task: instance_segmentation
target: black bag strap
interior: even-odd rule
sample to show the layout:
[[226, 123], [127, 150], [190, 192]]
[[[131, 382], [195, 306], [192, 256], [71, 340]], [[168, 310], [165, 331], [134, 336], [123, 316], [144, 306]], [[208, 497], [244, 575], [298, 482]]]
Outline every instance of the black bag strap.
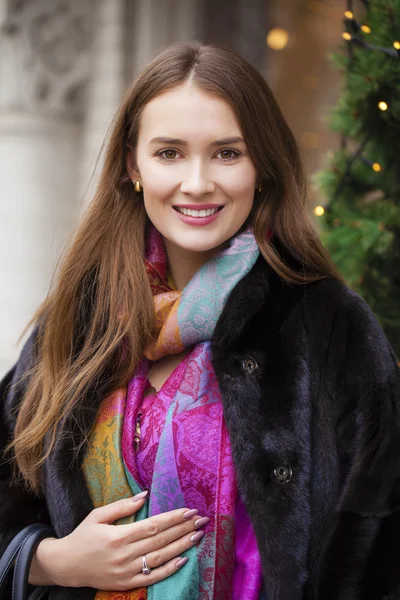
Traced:
[[15, 563], [13, 585], [13, 600], [15, 596], [15, 588], [19, 595], [17, 600], [26, 600], [29, 572], [32, 557], [35, 550], [40, 541], [47, 537], [51, 537], [55, 535], [54, 531], [50, 526], [40, 523], [36, 523], [28, 526], [22, 530], [12, 539], [0, 560], [0, 599], [3, 596], [7, 581], [7, 577]]
[[17, 556], [22, 543], [29, 535], [32, 531], [36, 531], [42, 524], [33, 524], [26, 527], [17, 534], [16, 534], [7, 547], [0, 559], [0, 597], [1, 597], [6, 579], [12, 567]]
[[34, 531], [30, 532], [21, 545], [15, 562], [13, 581], [13, 593], [12, 600], [27, 600], [28, 584], [28, 578], [33, 555], [39, 543], [46, 537], [51, 537], [55, 535], [54, 530], [48, 526], [44, 525]]
[[49, 592], [50, 588], [48, 587], [35, 587], [33, 591], [29, 594], [28, 600], [44, 600], [45, 597], [48, 600], [49, 596]]

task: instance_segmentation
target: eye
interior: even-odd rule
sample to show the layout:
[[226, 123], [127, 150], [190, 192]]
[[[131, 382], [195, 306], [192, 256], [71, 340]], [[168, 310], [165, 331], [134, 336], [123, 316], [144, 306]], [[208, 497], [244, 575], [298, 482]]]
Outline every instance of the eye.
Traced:
[[162, 160], [167, 161], [173, 161], [178, 153], [176, 150], [172, 149], [166, 149], [157, 153], [156, 156], [160, 157]]
[[[222, 154], [221, 158], [224, 162], [228, 162], [236, 159], [242, 154], [238, 151], [233, 149], [223, 149], [218, 152], [217, 156]], [[155, 155], [160, 158], [164, 161], [173, 161], [177, 158], [178, 152], [172, 148], [168, 148], [160, 151]]]
[[239, 151], [231, 149], [223, 149], [218, 152], [218, 154], [222, 154], [222, 160], [227, 161], [234, 160], [239, 157], [241, 153]]

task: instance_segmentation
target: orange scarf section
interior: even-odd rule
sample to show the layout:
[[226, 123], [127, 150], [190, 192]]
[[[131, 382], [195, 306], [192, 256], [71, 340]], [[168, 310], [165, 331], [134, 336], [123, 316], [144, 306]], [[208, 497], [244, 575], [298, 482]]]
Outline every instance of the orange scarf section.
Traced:
[[[116, 501], [123, 498], [132, 497], [132, 492], [126, 477], [122, 458], [120, 442], [115, 443], [116, 438], [120, 436], [126, 400], [126, 388], [116, 391], [104, 399], [99, 409], [95, 426], [89, 440], [88, 450], [83, 465], [83, 469], [93, 504], [96, 508]], [[126, 591], [108, 591], [98, 590], [94, 600], [147, 600], [147, 587]], [[135, 521], [135, 515], [117, 521], [116, 524], [131, 523]]]

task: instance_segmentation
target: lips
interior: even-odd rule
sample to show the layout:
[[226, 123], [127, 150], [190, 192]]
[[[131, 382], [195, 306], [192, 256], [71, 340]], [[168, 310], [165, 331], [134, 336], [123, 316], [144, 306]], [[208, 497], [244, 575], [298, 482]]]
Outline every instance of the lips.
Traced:
[[197, 226], [198, 225], [207, 225], [217, 219], [224, 206], [218, 205], [178, 205], [172, 206], [180, 220], [189, 225]]
[[216, 208], [208, 209], [195, 210], [186, 208], [179, 207], [175, 207], [175, 211], [176, 210], [182, 214], [193, 217], [198, 218], [202, 218], [206, 217], [211, 216], [220, 210], [220, 209]]
[[180, 213], [180, 214], [194, 218], [204, 218], [212, 216], [218, 212], [224, 207], [220, 205], [211, 204], [203, 205], [191, 205], [177, 205], [173, 206], [174, 210]]
[[173, 208], [187, 208], [197, 210], [207, 209], [216, 208], [221, 208], [224, 206], [219, 204], [214, 204], [208, 203], [210, 204], [185, 204], [173, 205]]

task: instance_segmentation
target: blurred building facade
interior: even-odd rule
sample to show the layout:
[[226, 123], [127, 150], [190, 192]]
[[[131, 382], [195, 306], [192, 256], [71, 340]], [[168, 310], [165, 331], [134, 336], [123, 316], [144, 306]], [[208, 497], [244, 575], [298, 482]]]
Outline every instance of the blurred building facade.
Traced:
[[170, 43], [192, 39], [226, 42], [262, 67], [265, 22], [263, 1], [234, 0], [218, 2], [203, 0], [3, 0], [0, 9], [0, 178], [1, 182], [0, 229], [0, 272], [2, 292], [0, 298], [1, 337], [0, 342], [0, 373], [5, 371], [17, 355], [17, 340], [24, 326], [47, 293], [59, 257], [95, 185], [94, 166], [111, 120], [129, 82], [144, 64]]
[[[266, 47], [265, 35], [270, 26], [284, 22], [289, 27], [310, 8], [310, 2], [301, 0], [144, 0], [1, 0], [0, 9], [0, 274], [1, 285], [0, 304], [1, 333], [0, 340], [0, 376], [12, 364], [19, 352], [18, 337], [49, 289], [53, 275], [65, 245], [92, 195], [102, 159], [96, 163], [109, 126], [126, 88], [132, 79], [149, 60], [171, 43], [193, 39], [227, 46], [240, 53], [263, 73], [278, 96], [290, 124], [295, 125], [302, 116], [288, 97], [295, 99], [298, 92], [292, 87], [299, 67], [293, 67], [296, 51], [293, 45], [282, 59], [274, 61]], [[318, 51], [325, 53], [327, 44], [321, 44]], [[342, 2], [325, 0], [337, 7]], [[325, 32], [316, 36], [326, 41]], [[286, 59], [291, 50], [292, 60]]]

